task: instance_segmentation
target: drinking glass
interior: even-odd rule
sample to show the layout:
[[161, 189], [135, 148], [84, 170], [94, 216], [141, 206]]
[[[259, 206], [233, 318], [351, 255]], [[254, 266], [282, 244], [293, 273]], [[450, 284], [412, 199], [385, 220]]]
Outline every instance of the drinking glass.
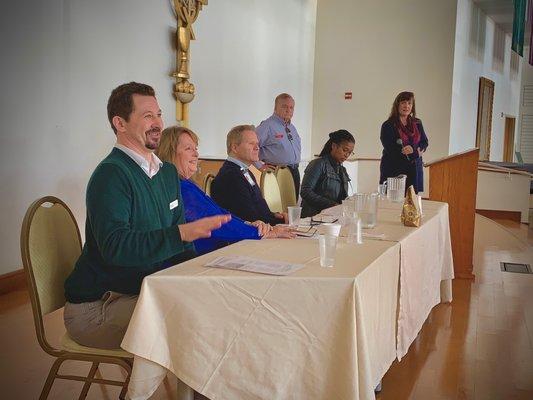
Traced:
[[324, 235], [320, 234], [319, 239], [320, 267], [334, 267], [335, 256], [337, 243], [337, 236], [329, 235]]
[[379, 196], [378, 193], [356, 193], [354, 196], [355, 200], [355, 204], [356, 212], [358, 216], [361, 220], [361, 224], [362, 228], [372, 228], [376, 226], [377, 220], [378, 205], [377, 201]]
[[337, 237], [341, 234], [340, 233], [342, 226], [341, 224], [333, 223], [326, 223], [319, 225], [318, 230], [320, 234], [325, 235], [329, 235]]
[[347, 198], [344, 200], [342, 200], [342, 213], [341, 224], [345, 224], [345, 219], [350, 216], [355, 212], [355, 203], [353, 199], [354, 198]]
[[288, 222], [290, 227], [294, 228], [298, 228], [298, 227], [300, 223], [301, 212], [302, 208], [297, 206], [289, 206], [288, 209]]
[[361, 220], [355, 212], [350, 216], [346, 217], [345, 230], [347, 237], [346, 242], [350, 244], [362, 244]]
[[387, 192], [387, 183], [385, 182], [382, 184], [378, 184], [378, 192], [380, 199], [382, 199], [386, 198]]

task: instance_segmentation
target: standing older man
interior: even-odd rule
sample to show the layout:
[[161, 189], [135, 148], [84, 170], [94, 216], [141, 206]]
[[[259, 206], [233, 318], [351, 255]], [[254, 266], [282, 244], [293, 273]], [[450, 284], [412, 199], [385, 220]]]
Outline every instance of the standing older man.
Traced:
[[153, 152], [158, 147], [163, 126], [160, 109], [153, 88], [144, 84], [131, 82], [121, 85], [112, 91], [107, 108], [109, 121], [116, 136], [116, 144], [108, 156], [97, 166], [89, 181], [86, 194], [86, 242], [73, 270], [65, 283], [65, 296], [67, 300], [64, 312], [65, 325], [68, 332], [75, 341], [83, 345], [102, 348], [119, 348], [136, 303], [143, 278], [152, 273], [195, 256], [193, 241], [199, 238], [210, 237], [210, 232], [229, 220], [229, 216], [216, 216], [202, 219], [186, 224], [178, 176], [174, 165], [161, 162]]
[[227, 136], [227, 152], [228, 156], [211, 185], [211, 196], [216, 203], [247, 222], [260, 220], [271, 225], [287, 222], [287, 213], [272, 213], [261, 193], [261, 192], [253, 174], [248, 169], [252, 163], [257, 162], [259, 155], [259, 146], [258, 139], [253, 126], [249, 125], [240, 125], [231, 129]]
[[291, 122], [294, 111], [295, 101], [288, 93], [282, 93], [276, 97], [274, 111], [273, 115], [260, 123], [256, 130], [259, 141], [260, 152], [259, 157], [263, 164], [256, 165], [262, 170], [272, 166], [287, 166], [291, 171], [295, 184], [296, 196], [298, 197], [300, 185], [300, 176], [298, 168], [301, 158], [301, 139], [295, 127]]

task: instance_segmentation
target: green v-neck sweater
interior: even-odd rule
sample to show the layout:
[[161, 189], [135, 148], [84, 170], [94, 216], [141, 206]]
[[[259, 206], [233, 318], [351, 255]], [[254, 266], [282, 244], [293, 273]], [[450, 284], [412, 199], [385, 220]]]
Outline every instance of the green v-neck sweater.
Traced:
[[143, 278], [152, 273], [196, 256], [193, 244], [181, 240], [178, 225], [185, 223], [183, 206], [178, 175], [174, 165], [165, 162], [156, 175], [150, 179], [137, 163], [122, 151], [115, 148], [97, 167], [89, 180], [86, 196], [86, 240], [81, 254], [72, 272], [65, 282], [65, 295], [68, 302], [79, 303], [95, 301], [101, 298], [105, 292], [110, 291], [126, 294], [138, 294]]

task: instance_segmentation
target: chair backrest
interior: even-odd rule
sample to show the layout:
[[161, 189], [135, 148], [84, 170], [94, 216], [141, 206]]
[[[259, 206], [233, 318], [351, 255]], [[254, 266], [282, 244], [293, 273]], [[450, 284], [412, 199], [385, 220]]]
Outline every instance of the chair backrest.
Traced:
[[209, 173], [205, 176], [204, 180], [203, 189], [205, 193], [209, 196], [211, 196], [211, 185], [215, 177], [213, 174]]
[[279, 212], [283, 211], [283, 209], [280, 190], [275, 173], [276, 172], [270, 171], [263, 171], [261, 175], [260, 186], [262, 194], [272, 212]]
[[39, 341], [45, 350], [49, 351], [44, 347], [49, 346], [45, 339], [42, 316], [52, 312], [64, 306], [65, 302], [64, 291], [64, 282], [72, 270], [81, 252], [81, 238], [76, 221], [71, 211], [66, 204], [56, 197], [48, 196], [36, 200], [29, 208], [24, 218], [21, 233], [21, 252], [24, 269], [28, 283], [28, 288], [32, 305], [37, 334]]
[[283, 211], [287, 213], [287, 207], [297, 205], [297, 195], [295, 191], [294, 179], [288, 167], [280, 167], [276, 169], [276, 176], [280, 191], [282, 203]]

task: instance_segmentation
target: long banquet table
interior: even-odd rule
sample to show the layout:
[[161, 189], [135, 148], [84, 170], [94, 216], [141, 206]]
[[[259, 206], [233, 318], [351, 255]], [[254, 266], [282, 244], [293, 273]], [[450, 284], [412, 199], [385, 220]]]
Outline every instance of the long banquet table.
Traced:
[[[402, 358], [420, 330], [432, 307], [440, 302], [451, 301], [451, 281], [453, 275], [447, 203], [424, 202], [424, 219], [420, 228], [406, 228], [399, 221], [400, 205], [381, 201], [377, 226], [368, 232], [385, 236], [380, 240], [365, 240], [362, 245], [349, 244], [340, 238], [334, 268], [320, 268], [317, 239], [243, 241], [144, 278], [139, 300], [122, 345], [124, 349], [136, 355], [128, 393], [132, 400], [149, 398], [170, 370], [182, 382], [211, 399], [374, 399], [374, 389], [395, 358]], [[305, 264], [303, 268], [288, 276], [272, 276], [239, 271], [204, 267], [212, 258], [230, 254], [246, 255], [259, 258]], [[341, 212], [337, 208], [327, 211], [334, 214]]]

